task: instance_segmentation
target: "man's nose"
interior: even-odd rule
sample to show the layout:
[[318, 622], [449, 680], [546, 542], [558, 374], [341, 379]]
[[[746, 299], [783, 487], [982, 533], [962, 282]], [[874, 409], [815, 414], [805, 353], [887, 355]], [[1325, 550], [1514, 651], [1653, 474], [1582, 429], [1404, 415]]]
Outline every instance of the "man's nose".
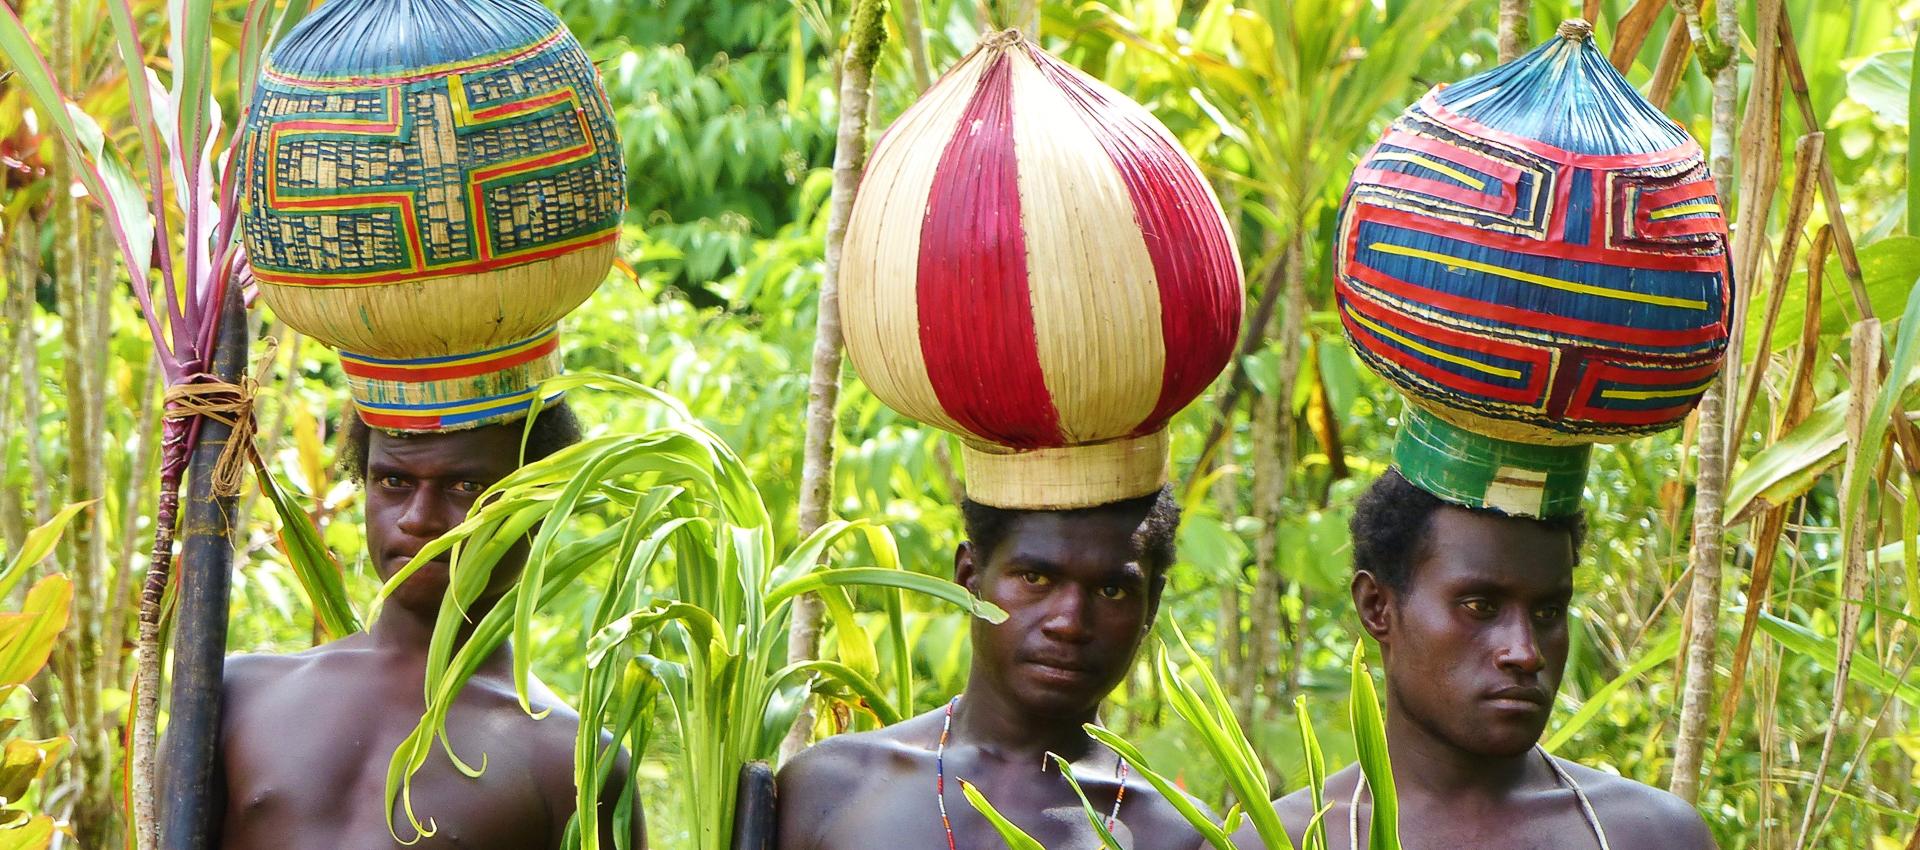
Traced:
[[1052, 595], [1045, 619], [1041, 623], [1042, 632], [1048, 637], [1065, 642], [1086, 643], [1092, 639], [1093, 633], [1089, 619], [1093, 610], [1085, 592], [1070, 586], [1064, 586]]
[[1544, 666], [1544, 657], [1539, 648], [1535, 629], [1531, 619], [1525, 612], [1520, 612], [1499, 626], [1496, 663], [1503, 669], [1531, 675], [1539, 672]]
[[409, 536], [422, 540], [430, 540], [438, 537], [453, 525], [446, 515], [448, 504], [436, 487], [422, 485], [414, 488], [409, 495], [397, 524], [398, 528]]

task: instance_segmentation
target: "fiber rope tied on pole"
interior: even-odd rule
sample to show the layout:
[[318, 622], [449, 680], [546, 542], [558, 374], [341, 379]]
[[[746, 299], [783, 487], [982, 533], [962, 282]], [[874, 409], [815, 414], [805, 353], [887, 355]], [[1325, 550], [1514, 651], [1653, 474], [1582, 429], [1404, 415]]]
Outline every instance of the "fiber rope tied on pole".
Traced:
[[243, 376], [238, 383], [224, 381], [209, 373], [196, 373], [183, 382], [168, 388], [163, 397], [163, 418], [169, 420], [189, 420], [203, 416], [231, 427], [232, 431], [211, 473], [212, 494], [217, 497], [233, 497], [241, 492], [246, 466], [262, 467], [263, 463], [253, 443], [257, 422], [254, 408], [260, 382], [271, 367], [277, 348], [277, 340], [269, 336], [257, 363], [256, 374]]

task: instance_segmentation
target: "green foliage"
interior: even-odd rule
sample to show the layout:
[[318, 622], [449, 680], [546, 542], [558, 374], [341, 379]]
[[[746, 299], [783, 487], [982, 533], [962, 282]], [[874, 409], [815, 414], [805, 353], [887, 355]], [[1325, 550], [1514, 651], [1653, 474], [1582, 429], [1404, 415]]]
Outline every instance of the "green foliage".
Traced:
[[[425, 547], [385, 585], [382, 598], [434, 557], [451, 552], [452, 572], [428, 657], [426, 716], [394, 755], [385, 791], [421, 838], [435, 831], [412, 810], [409, 783], [437, 742], [456, 766], [473, 776], [485, 770], [460, 760], [446, 730], [447, 711], [478, 664], [508, 639], [532, 646], [534, 620], [591, 569], [608, 567], [603, 594], [584, 623], [586, 668], [582, 681], [575, 776], [578, 813], [568, 835], [582, 848], [599, 848], [597, 805], [621, 745], [644, 754], [654, 712], [670, 716], [679, 735], [678, 774], [685, 786], [679, 820], [695, 847], [712, 850], [729, 846], [737, 771], [749, 761], [771, 757], [806, 692], [838, 699], [886, 724], [901, 716], [880, 685], [876, 650], [853, 614], [852, 589], [879, 589], [880, 606], [897, 625], [903, 590], [996, 622], [1006, 615], [953, 583], [901, 570], [890, 536], [866, 522], [831, 521], [779, 558], [767, 509], [740, 458], [671, 396], [628, 379], [586, 373], [551, 379], [545, 390], [590, 388], [667, 410], [672, 421], [651, 430], [595, 436], [515, 471], [483, 493], [467, 521]], [[807, 592], [828, 599], [841, 659], [786, 664], [784, 642], [792, 600]], [[483, 612], [471, 610], [508, 547], [532, 533], [525, 572], [497, 605]], [[875, 567], [820, 567], [830, 547], [862, 539]], [[529, 711], [530, 654], [516, 653], [513, 678], [522, 706]], [[895, 659], [906, 659], [905, 636], [896, 627], [886, 633]], [[909, 668], [894, 670], [900, 695], [910, 694]]]

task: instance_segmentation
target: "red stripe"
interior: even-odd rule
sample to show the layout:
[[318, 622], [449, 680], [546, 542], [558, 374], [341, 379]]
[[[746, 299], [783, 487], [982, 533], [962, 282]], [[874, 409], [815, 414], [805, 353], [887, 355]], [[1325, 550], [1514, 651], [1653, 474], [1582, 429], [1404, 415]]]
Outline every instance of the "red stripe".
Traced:
[[[1706, 380], [1721, 368], [1721, 361], [1716, 357], [1701, 365], [1677, 370], [1638, 369], [1599, 361], [1589, 363], [1566, 413], [1566, 417], [1608, 424], [1634, 426], [1660, 425], [1682, 419], [1698, 402], [1699, 396], [1679, 399], [1674, 406], [1642, 410], [1596, 407], [1598, 384], [1602, 379], [1635, 383], [1642, 386], [1677, 386]], [[1668, 380], [1645, 380], [1655, 375]]]
[[[1457, 165], [1488, 174], [1501, 182], [1517, 182], [1520, 176], [1528, 171], [1514, 165], [1487, 157], [1472, 150], [1397, 129], [1390, 129], [1382, 140], [1382, 144], [1415, 150]], [[1368, 159], [1374, 153], [1369, 152]]]
[[1511, 215], [1517, 205], [1513, 186], [1502, 182], [1500, 194], [1493, 195], [1442, 181], [1405, 173], [1388, 171], [1363, 166], [1354, 170], [1353, 183], [1364, 185], [1377, 185], [1403, 189], [1449, 200], [1480, 210], [1501, 215]]
[[411, 430], [435, 430], [438, 426], [441, 418], [437, 415], [425, 416], [414, 416], [378, 413], [360, 410], [358, 415], [368, 426], [392, 429]]
[[1528, 363], [1531, 367], [1526, 384], [1518, 388], [1482, 381], [1432, 364], [1400, 349], [1395, 343], [1383, 339], [1378, 345], [1368, 346], [1370, 350], [1436, 382], [1467, 393], [1534, 407], [1540, 406], [1552, 364], [1550, 351], [1485, 337], [1452, 331], [1403, 313], [1372, 304], [1346, 287], [1344, 281], [1336, 280], [1343, 321], [1347, 323], [1349, 334], [1375, 338], [1373, 331], [1351, 321], [1347, 313], [1364, 313], [1376, 323], [1401, 333], [1452, 347]]
[[1716, 184], [1710, 180], [1700, 180], [1694, 182], [1652, 190], [1643, 190], [1639, 196], [1642, 207], [1658, 208], [1677, 204], [1681, 202], [1714, 195], [1717, 190]]
[[[1682, 347], [1725, 337], [1724, 319], [1687, 331], [1649, 330], [1582, 320], [1454, 295], [1399, 280], [1357, 261], [1359, 223], [1357, 219], [1349, 226], [1342, 274], [1407, 302], [1428, 305], [1459, 314], [1531, 328], [1549, 328], [1622, 345]], [[1422, 220], [1421, 226], [1440, 232], [1430, 221]], [[1367, 218], [1374, 218], [1374, 213], [1387, 211], [1369, 207]], [[1475, 232], [1480, 238], [1489, 240], [1493, 233]]]
[[1159, 297], [1163, 372], [1160, 392], [1152, 412], [1135, 428], [1134, 435], [1153, 432], [1205, 390], [1227, 363], [1237, 340], [1244, 299], [1234, 248], [1215, 201], [1182, 150], [1170, 143], [1140, 106], [1110, 96], [1081, 73], [1030, 44], [1026, 52], [1083, 116], [1125, 184], [1152, 264]]
[[973, 435], [1010, 447], [1026, 449], [1064, 446], [1058, 413], [1047, 389], [1039, 357], [1031, 303], [1014, 137], [1010, 59], [1004, 52], [991, 60], [942, 155], [932, 183], [920, 235], [916, 289], [921, 351], [931, 386], [946, 414]]
[[431, 368], [408, 368], [358, 362], [342, 357], [339, 364], [349, 376], [373, 379], [394, 380], [416, 383], [437, 380], [467, 377], [501, 371], [539, 359], [557, 349], [558, 339], [556, 335], [541, 344], [506, 357]]

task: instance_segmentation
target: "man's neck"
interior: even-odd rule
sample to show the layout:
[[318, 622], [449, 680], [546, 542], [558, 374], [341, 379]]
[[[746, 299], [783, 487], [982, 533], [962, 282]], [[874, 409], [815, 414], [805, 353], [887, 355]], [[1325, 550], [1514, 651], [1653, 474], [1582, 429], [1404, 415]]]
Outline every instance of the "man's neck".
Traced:
[[[435, 613], [411, 610], [390, 599], [383, 605], [379, 614], [367, 631], [368, 640], [375, 649], [417, 659], [423, 664], [429, 652], [435, 627]], [[512, 666], [512, 650], [510, 642], [502, 642], [479, 666], [475, 675], [505, 674]], [[475, 604], [457, 639], [456, 645], [464, 644], [481, 618], [493, 607], [491, 601]]]
[[976, 670], [970, 675], [967, 689], [954, 710], [952, 739], [964, 742], [1003, 759], [1028, 761], [1049, 770], [1053, 767], [1044, 754], [1053, 753], [1075, 763], [1095, 752], [1096, 744], [1082, 726], [1097, 721], [1097, 708], [1073, 715], [1043, 716], [1024, 711], [1020, 706], [986, 683], [986, 677]]
[[1385, 729], [1395, 783], [1401, 795], [1417, 794], [1426, 798], [1447, 801], [1483, 800], [1497, 801], [1540, 779], [1544, 766], [1531, 749], [1516, 756], [1491, 756], [1462, 750], [1411, 718], [1411, 714], [1396, 702], [1389, 690]]

